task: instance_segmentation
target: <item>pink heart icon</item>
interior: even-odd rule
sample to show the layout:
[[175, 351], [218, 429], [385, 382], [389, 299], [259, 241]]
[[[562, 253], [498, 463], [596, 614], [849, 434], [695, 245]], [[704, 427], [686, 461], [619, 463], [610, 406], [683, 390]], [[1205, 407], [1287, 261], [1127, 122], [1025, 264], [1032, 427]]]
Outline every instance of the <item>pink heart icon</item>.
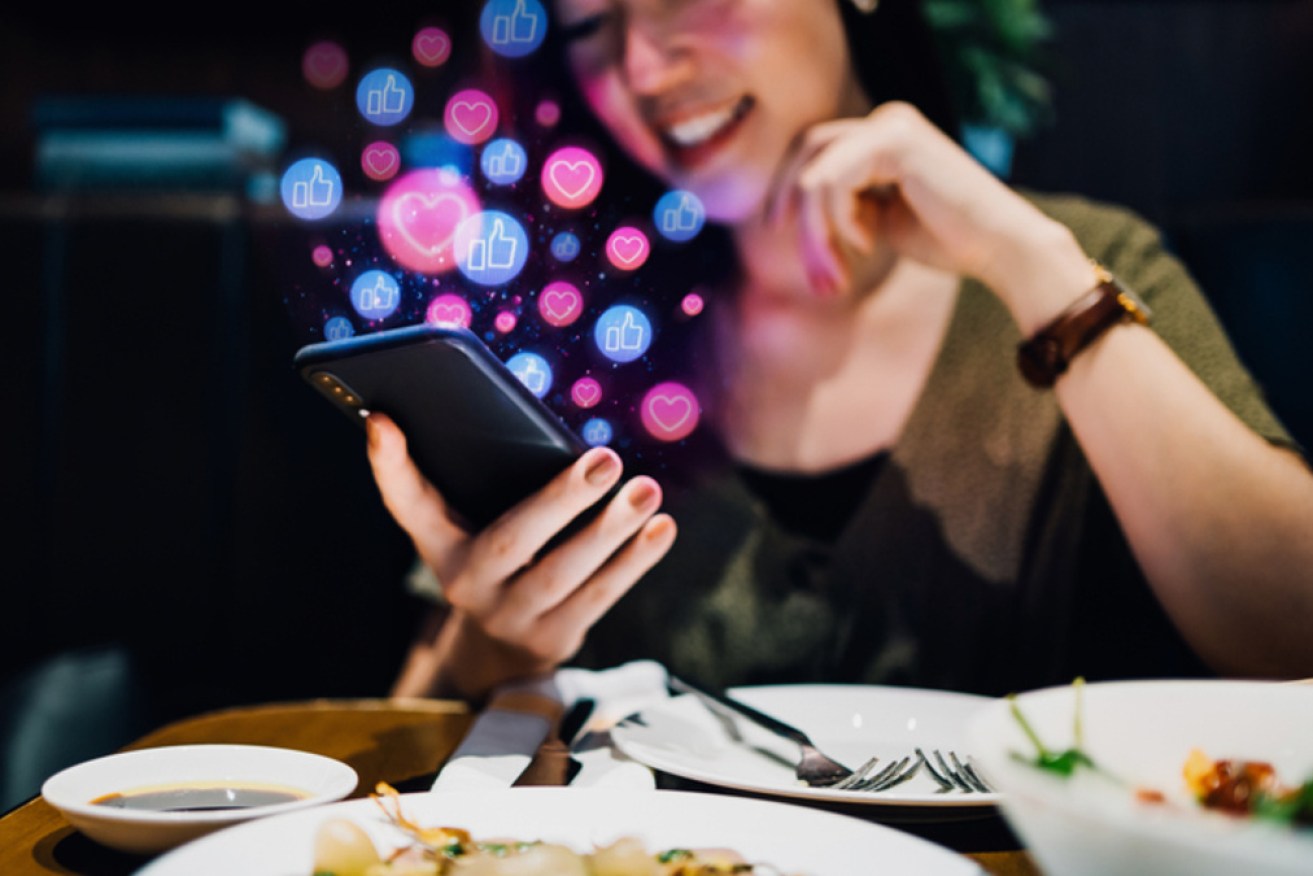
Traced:
[[592, 162], [585, 159], [571, 162], [559, 160], [550, 165], [549, 176], [562, 195], [569, 200], [575, 200], [585, 193], [595, 179], [596, 171]]
[[394, 167], [397, 159], [397, 153], [391, 149], [377, 148], [371, 148], [366, 153], [366, 163], [372, 172], [380, 176], [388, 174]]
[[591, 407], [599, 400], [601, 393], [600, 385], [587, 377], [577, 382], [573, 388], [573, 398], [580, 407]]
[[448, 304], [435, 304], [430, 310], [432, 322], [451, 325], [464, 325], [464, 309], [458, 305]]
[[457, 226], [469, 215], [469, 207], [465, 200], [457, 194], [446, 192], [431, 194], [416, 192], [406, 192], [396, 199], [392, 208], [392, 217], [395, 227], [408, 244], [424, 256], [433, 257], [448, 249], [455, 235]]
[[415, 51], [421, 61], [430, 64], [436, 64], [446, 57], [450, 47], [450, 41], [444, 34], [431, 32], [419, 34], [415, 41]]
[[543, 300], [543, 305], [550, 317], [559, 320], [563, 320], [571, 314], [580, 304], [580, 298], [576, 293], [566, 290], [551, 290], [544, 293]]
[[626, 235], [613, 237], [611, 248], [615, 257], [625, 264], [631, 264], [638, 259], [643, 256], [646, 245], [646, 241], [642, 237]]
[[658, 440], [671, 442], [680, 440], [690, 435], [697, 426], [700, 414], [696, 398], [686, 386], [669, 380], [652, 387], [645, 395], [640, 405], [641, 419], [648, 433]]
[[462, 132], [471, 137], [478, 136], [491, 121], [493, 114], [492, 106], [483, 102], [458, 101], [452, 105], [451, 113], [453, 121]]
[[649, 415], [656, 425], [667, 432], [673, 432], [686, 423], [693, 414], [694, 408], [691, 399], [683, 395], [671, 395], [660, 394], [649, 397], [648, 411]]

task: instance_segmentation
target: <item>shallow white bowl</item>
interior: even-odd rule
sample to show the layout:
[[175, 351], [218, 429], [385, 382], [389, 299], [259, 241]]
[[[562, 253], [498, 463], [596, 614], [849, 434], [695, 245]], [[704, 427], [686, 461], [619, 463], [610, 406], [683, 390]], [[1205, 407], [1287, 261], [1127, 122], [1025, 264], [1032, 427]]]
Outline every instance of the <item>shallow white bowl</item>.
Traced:
[[[358, 776], [350, 766], [330, 758], [291, 749], [242, 745], [185, 745], [144, 749], [111, 755], [74, 765], [48, 778], [42, 788], [42, 796], [84, 834], [104, 845], [124, 851], [143, 854], [159, 852], [231, 824], [341, 800], [357, 788]], [[289, 802], [236, 809], [181, 812], [159, 812], [114, 808], [92, 803], [95, 799], [144, 787], [194, 782], [272, 785], [300, 790], [306, 797]]]
[[[1084, 749], [1114, 780], [1086, 770], [1066, 779], [1016, 759], [1014, 753], [1030, 758], [1036, 753], [1003, 700], [995, 701], [971, 716], [966, 727], [971, 751], [988, 780], [1002, 792], [1002, 812], [1046, 873], [1056, 876], [1147, 873], [1159, 876], [1235, 876], [1275, 876], [1313, 873], [1313, 829], [1277, 826], [1200, 808], [1186, 790], [1181, 769], [1192, 747], [1211, 757], [1272, 762], [1281, 781], [1294, 785], [1313, 778], [1313, 687], [1260, 682], [1218, 681], [1144, 681], [1088, 684], [1084, 691]], [[1046, 748], [1060, 752], [1073, 746], [1074, 688], [1066, 686], [1022, 694], [1016, 701]], [[1165, 803], [1142, 802], [1136, 798], [1136, 788], [1154, 788], [1166, 796]]]

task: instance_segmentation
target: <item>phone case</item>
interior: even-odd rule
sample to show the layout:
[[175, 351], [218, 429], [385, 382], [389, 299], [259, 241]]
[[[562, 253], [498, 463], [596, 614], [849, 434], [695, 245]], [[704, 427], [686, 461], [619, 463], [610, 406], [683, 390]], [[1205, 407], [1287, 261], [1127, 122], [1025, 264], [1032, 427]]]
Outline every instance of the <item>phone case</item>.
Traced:
[[472, 527], [479, 529], [550, 480], [586, 450], [588, 446], [518, 380], [473, 333], [465, 329], [425, 324], [310, 345], [299, 350], [293, 362], [305, 379], [361, 426], [364, 412], [375, 410], [388, 414], [405, 433], [411, 458], [453, 509]]

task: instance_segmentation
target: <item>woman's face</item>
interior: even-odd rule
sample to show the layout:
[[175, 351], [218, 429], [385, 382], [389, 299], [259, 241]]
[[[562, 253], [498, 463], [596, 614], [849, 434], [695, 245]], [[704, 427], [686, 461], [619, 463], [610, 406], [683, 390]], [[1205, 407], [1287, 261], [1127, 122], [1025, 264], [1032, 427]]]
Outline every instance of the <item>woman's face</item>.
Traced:
[[798, 136], [813, 124], [840, 116], [860, 114], [870, 107], [853, 70], [837, 5], [831, 0], [555, 0], [558, 18], [567, 40], [570, 65], [588, 104], [630, 156], [672, 186], [698, 194], [712, 219], [730, 223], [748, 219], [760, 210], [774, 178]]

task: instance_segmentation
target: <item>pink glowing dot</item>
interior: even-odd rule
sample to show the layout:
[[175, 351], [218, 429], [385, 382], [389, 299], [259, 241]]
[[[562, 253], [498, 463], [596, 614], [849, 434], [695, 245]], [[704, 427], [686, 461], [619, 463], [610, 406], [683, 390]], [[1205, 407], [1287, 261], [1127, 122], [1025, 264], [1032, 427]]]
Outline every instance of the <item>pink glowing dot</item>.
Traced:
[[539, 312], [545, 321], [556, 327], [568, 326], [577, 320], [583, 311], [583, 297], [577, 287], [565, 281], [554, 281], [543, 288], [538, 299]]
[[623, 270], [635, 270], [645, 263], [650, 253], [650, 245], [646, 236], [640, 229], [630, 226], [622, 226], [613, 231], [608, 238], [605, 249], [608, 260], [617, 268]]
[[571, 390], [571, 398], [578, 407], [586, 409], [594, 406], [602, 399], [602, 389], [598, 381], [590, 377], [582, 377], [574, 383]]
[[700, 414], [698, 401], [690, 389], [678, 382], [663, 382], [651, 388], [644, 396], [640, 405], [640, 416], [645, 429], [657, 440], [669, 442], [677, 441], [689, 435], [697, 426]]
[[502, 311], [495, 316], [494, 323], [496, 330], [504, 334], [508, 333], [514, 329], [517, 323], [516, 315], [508, 311]]
[[426, 321], [431, 325], [449, 326], [470, 328], [472, 314], [471, 309], [467, 301], [459, 295], [449, 293], [438, 296], [430, 303], [426, 313]]
[[600, 162], [591, 152], [577, 146], [567, 146], [553, 152], [544, 162], [541, 174], [541, 185], [546, 196], [556, 205], [569, 209], [579, 209], [591, 203], [600, 192], [603, 182], [603, 172]]
[[701, 313], [704, 307], [704, 300], [700, 294], [693, 292], [688, 294], [682, 299], [681, 306], [684, 313], [689, 316], [695, 316]]
[[329, 267], [333, 261], [333, 254], [331, 249], [325, 245], [317, 245], [312, 252], [312, 260], [314, 264], [321, 268]]
[[400, 167], [401, 159], [398, 151], [395, 146], [385, 141], [375, 141], [365, 146], [361, 153], [361, 167], [366, 176], [376, 181], [385, 181], [395, 176]]
[[334, 88], [344, 81], [348, 72], [348, 58], [345, 49], [334, 41], [322, 41], [309, 46], [302, 57], [302, 73], [306, 80], [314, 87], [325, 90]]
[[560, 105], [555, 100], [545, 99], [538, 104], [535, 110], [535, 118], [539, 125], [546, 127], [550, 127], [554, 126], [559, 122], [561, 115]]
[[444, 126], [450, 136], [457, 141], [467, 145], [476, 145], [489, 139], [496, 131], [499, 119], [499, 112], [495, 103], [489, 95], [479, 89], [465, 89], [451, 96], [444, 110]]
[[426, 27], [419, 30], [415, 35], [412, 41], [412, 53], [416, 61], [424, 67], [439, 67], [447, 61], [451, 52], [451, 39], [443, 29], [436, 27]]

